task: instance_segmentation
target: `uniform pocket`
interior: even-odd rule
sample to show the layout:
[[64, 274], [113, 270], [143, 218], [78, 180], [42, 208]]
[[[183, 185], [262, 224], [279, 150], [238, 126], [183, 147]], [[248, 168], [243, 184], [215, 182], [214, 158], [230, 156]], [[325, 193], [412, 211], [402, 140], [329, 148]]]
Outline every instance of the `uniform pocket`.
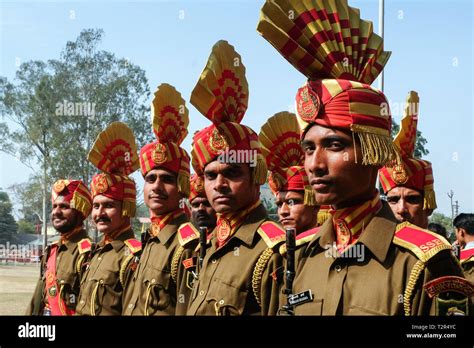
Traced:
[[148, 267], [144, 272], [142, 280], [144, 284], [145, 292], [145, 308], [146, 314], [152, 314], [157, 311], [164, 311], [175, 302], [171, 293], [171, 277], [170, 272], [156, 267]]
[[318, 316], [321, 316], [322, 314], [323, 303], [323, 299], [314, 299], [310, 302], [307, 302], [294, 307], [295, 316], [296, 315]]
[[210, 288], [207, 298], [208, 305], [214, 306], [215, 314], [219, 316], [225, 316], [242, 315], [246, 305], [248, 293], [248, 289], [237, 288], [218, 279], [217, 278]]
[[96, 272], [91, 278], [92, 288], [91, 301], [91, 305], [96, 313], [102, 312], [109, 314], [116, 312], [121, 313], [121, 306], [122, 288], [120, 284], [118, 272], [106, 270], [101, 270], [100, 272]]

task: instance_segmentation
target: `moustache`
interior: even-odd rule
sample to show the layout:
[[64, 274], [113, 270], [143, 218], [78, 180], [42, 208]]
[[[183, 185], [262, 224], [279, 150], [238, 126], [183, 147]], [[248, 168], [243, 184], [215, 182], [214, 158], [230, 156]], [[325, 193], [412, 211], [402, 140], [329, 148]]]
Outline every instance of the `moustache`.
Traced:
[[152, 194], [148, 195], [148, 198], [151, 199], [157, 198], [163, 200], [164, 200], [168, 199], [168, 195], [166, 194], [160, 193], [158, 194]]
[[95, 223], [102, 222], [111, 222], [111, 219], [105, 217], [101, 217], [94, 220]]

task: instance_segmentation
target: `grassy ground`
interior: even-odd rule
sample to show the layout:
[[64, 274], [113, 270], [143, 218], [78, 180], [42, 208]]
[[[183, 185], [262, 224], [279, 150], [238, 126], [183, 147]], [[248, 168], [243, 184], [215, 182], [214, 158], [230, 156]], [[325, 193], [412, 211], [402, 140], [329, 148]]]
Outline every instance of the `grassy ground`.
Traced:
[[0, 264], [0, 315], [24, 315], [29, 302], [31, 298], [39, 276], [39, 264], [19, 264], [15, 265], [13, 264]]

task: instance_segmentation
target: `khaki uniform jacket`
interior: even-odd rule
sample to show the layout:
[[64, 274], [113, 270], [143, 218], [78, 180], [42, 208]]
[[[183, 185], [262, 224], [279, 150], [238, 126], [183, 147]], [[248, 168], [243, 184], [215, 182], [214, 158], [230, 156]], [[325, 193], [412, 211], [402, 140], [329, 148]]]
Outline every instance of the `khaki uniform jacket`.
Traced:
[[[268, 220], [264, 205], [260, 205], [249, 214], [244, 222], [231, 237], [227, 243], [217, 250], [217, 237], [213, 234], [210, 248], [207, 250], [202, 269], [199, 274], [199, 279], [194, 284], [187, 315], [275, 315], [278, 310], [278, 294], [282, 279], [282, 257], [277, 251], [279, 246], [285, 237], [285, 232], [280, 228], [280, 236], [277, 242], [268, 245], [258, 230], [261, 225]], [[256, 270], [258, 277], [254, 276]]]
[[129, 240], [135, 240], [133, 230], [128, 230], [109, 243], [97, 248], [93, 253], [89, 266], [82, 280], [78, 306], [77, 311], [77, 315], [121, 315], [123, 304], [123, 289], [129, 283], [138, 259], [140, 251], [132, 248], [127, 245]]
[[[65, 303], [68, 309], [75, 310], [77, 303], [80, 287], [80, 280], [83, 273], [83, 266], [88, 257], [91, 247], [83, 249], [78, 247], [78, 243], [85, 239], [90, 242], [89, 238], [86, 231], [82, 230], [59, 246], [56, 263], [57, 295], [61, 294], [61, 296]], [[41, 272], [40, 279], [38, 280], [34, 294], [27, 309], [26, 315], [43, 315], [43, 310], [47, 300], [45, 289], [45, 274], [51, 246], [47, 246], [45, 253], [42, 257], [40, 266]]]
[[[432, 315], [436, 313], [435, 303], [421, 287], [429, 281], [446, 275], [463, 276], [460, 268], [450, 249], [450, 245], [445, 242], [439, 246], [436, 253], [423, 262], [408, 248], [395, 244], [394, 239], [397, 223], [388, 205], [384, 202], [383, 207], [368, 224], [356, 245], [346, 251], [343, 255], [350, 256], [347, 251], [352, 249], [352, 257], [340, 257], [338, 252], [330, 248], [336, 240], [331, 219], [322, 225], [320, 230], [306, 247], [299, 250], [300, 255], [293, 287], [293, 293], [297, 294], [308, 290], [312, 291], [313, 300], [296, 306], [295, 315]], [[286, 302], [286, 297], [282, 297], [282, 304]]]
[[[199, 249], [199, 237], [200, 233], [198, 228], [196, 228], [191, 222], [181, 226], [178, 232], [178, 234], [180, 245], [177, 249], [175, 256], [180, 258], [177, 264], [177, 277], [178, 298], [176, 306], [176, 315], [186, 315], [188, 306], [191, 296], [193, 285], [199, 272], [198, 262], [200, 250]], [[192, 229], [193, 236], [189, 236], [189, 231], [184, 232], [185, 236], [180, 236], [181, 228]], [[207, 247], [210, 247], [210, 238], [207, 242]]]
[[188, 221], [188, 218], [183, 214], [174, 219], [159, 232], [157, 237], [151, 236], [148, 230], [146, 233], [144, 246], [140, 262], [131, 282], [125, 291], [123, 315], [174, 315], [177, 301], [177, 290], [175, 277], [171, 272], [173, 257], [178, 245], [177, 230], [180, 225]]

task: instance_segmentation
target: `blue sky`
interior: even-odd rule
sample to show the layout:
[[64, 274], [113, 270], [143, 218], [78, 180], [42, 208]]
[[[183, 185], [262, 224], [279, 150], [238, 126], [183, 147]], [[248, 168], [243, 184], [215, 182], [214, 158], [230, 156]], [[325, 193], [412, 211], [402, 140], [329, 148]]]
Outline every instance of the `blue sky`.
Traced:
[[[2, 1], [0, 3], [1, 18], [0, 29], [0, 75], [12, 80], [17, 68], [16, 63], [31, 60], [45, 60], [58, 57], [66, 42], [75, 39], [83, 28], [103, 28], [106, 34], [101, 48], [113, 52], [119, 57], [125, 57], [145, 70], [152, 91], [163, 81], [174, 85], [187, 101], [208, 58], [212, 45], [221, 38], [229, 41], [241, 55], [246, 68], [250, 89], [249, 107], [243, 122], [258, 132], [266, 119], [277, 112], [292, 108], [295, 92], [306, 79], [280, 56], [255, 30], [263, 0], [202, 1], [198, 0], [178, 1]], [[473, 188], [473, 109], [472, 30], [473, 6], [470, 0], [441, 1], [437, 0], [387, 0], [385, 11], [385, 48], [393, 52], [385, 70], [385, 92], [392, 104], [395, 120], [399, 122], [407, 92], [415, 89], [420, 95], [420, 114], [418, 126], [427, 140], [430, 153], [425, 159], [432, 161], [439, 211], [450, 216], [451, 209], [447, 191], [453, 190], [463, 212], [472, 212], [474, 207]], [[14, 158], [0, 153], [0, 187], [5, 188], [15, 183], [26, 181], [31, 171]], [[374, 29], [378, 30], [378, 1], [374, 0], [349, 1], [351, 6], [360, 8], [362, 17], [374, 21]], [[191, 120], [189, 133], [208, 125], [208, 121], [188, 102]], [[189, 150], [192, 140], [188, 136], [183, 145]]]

